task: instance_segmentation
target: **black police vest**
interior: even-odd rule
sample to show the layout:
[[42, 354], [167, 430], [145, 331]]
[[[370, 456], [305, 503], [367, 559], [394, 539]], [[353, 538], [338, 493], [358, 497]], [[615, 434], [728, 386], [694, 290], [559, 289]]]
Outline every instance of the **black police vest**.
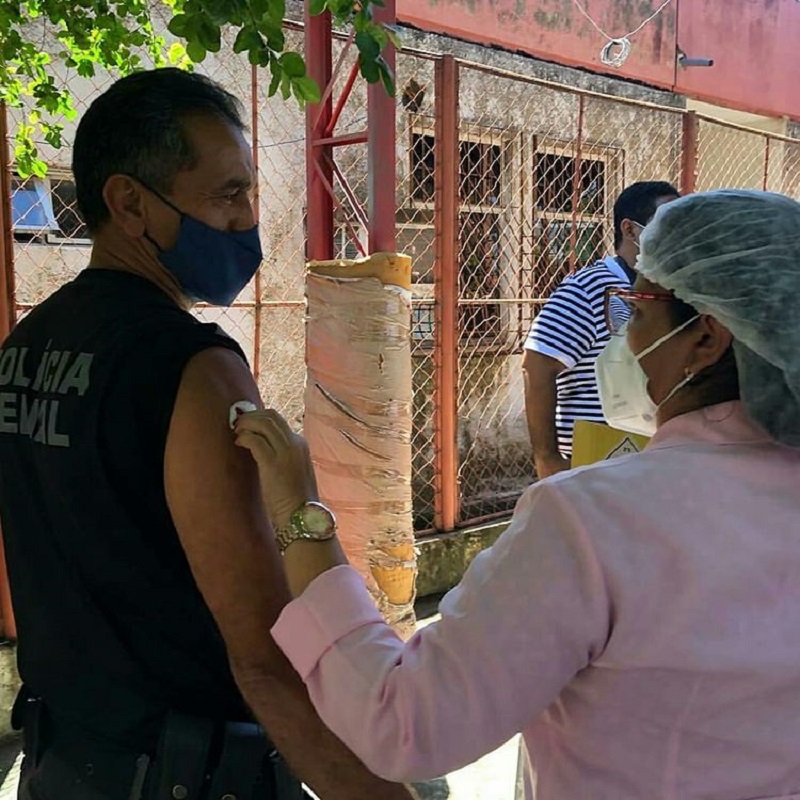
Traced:
[[167, 709], [217, 719], [248, 719], [247, 711], [232, 678], [221, 636], [196, 586], [171, 519], [164, 492], [163, 457], [171, 414], [184, 367], [192, 356], [209, 347], [226, 347], [244, 356], [239, 347], [215, 325], [199, 323], [148, 280], [123, 271], [87, 269], [21, 320], [0, 350], [0, 517], [19, 636], [18, 660], [21, 676], [31, 692], [42, 697], [53, 715], [86, 733], [140, 751], [153, 749], [161, 720]]

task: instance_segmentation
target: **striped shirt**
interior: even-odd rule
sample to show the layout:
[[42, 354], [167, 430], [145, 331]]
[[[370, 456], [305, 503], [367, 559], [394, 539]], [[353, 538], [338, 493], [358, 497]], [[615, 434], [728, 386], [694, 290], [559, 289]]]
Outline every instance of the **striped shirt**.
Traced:
[[631, 282], [622, 265], [615, 257], [609, 256], [568, 276], [553, 293], [536, 318], [525, 343], [525, 348], [554, 358], [567, 368], [557, 376], [557, 398], [556, 425], [559, 449], [565, 457], [571, 457], [574, 422], [580, 419], [598, 422], [604, 422], [594, 370], [596, 359], [610, 339], [604, 316], [604, 294], [606, 287], [630, 288]]

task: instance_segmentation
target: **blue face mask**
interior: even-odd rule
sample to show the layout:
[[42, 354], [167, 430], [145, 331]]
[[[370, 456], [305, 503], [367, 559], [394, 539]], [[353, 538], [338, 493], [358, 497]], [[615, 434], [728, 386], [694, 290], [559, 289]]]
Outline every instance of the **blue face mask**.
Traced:
[[242, 231], [223, 231], [212, 227], [184, 213], [158, 192], [144, 184], [150, 191], [181, 216], [179, 234], [174, 246], [168, 250], [163, 250], [146, 234], [149, 241], [157, 248], [159, 261], [174, 276], [184, 293], [194, 300], [204, 301], [217, 306], [230, 306], [238, 295], [254, 276], [263, 259], [258, 226]]

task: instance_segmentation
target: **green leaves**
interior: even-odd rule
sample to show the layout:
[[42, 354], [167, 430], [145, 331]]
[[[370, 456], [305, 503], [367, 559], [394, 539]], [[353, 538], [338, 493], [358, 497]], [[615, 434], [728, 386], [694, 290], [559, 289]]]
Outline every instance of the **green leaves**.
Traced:
[[247, 52], [253, 50], [260, 51], [264, 45], [263, 39], [258, 31], [249, 27], [243, 27], [239, 32], [234, 42], [233, 49], [234, 53], [238, 53]]
[[301, 103], [305, 102], [314, 104], [319, 102], [321, 98], [320, 88], [315, 81], [307, 77], [302, 77], [293, 81], [293, 87], [296, 97]]
[[[354, 11], [352, 22], [356, 32], [355, 41], [359, 54], [359, 63], [360, 73], [368, 83], [382, 82], [390, 97], [395, 95], [395, 86], [394, 75], [382, 54], [389, 44], [400, 50], [400, 42], [396, 31], [374, 21], [373, 12], [374, 6], [383, 7], [382, 0], [375, 1], [350, 10]], [[344, 0], [333, 0], [341, 5]]]
[[306, 74], [306, 66], [303, 59], [299, 54], [292, 52], [286, 52], [279, 59], [284, 72], [289, 78], [303, 78]]
[[[63, 119], [73, 119], [76, 115], [68, 84], [63, 82], [63, 72], [52, 61], [60, 61], [73, 74], [92, 79], [100, 69], [122, 74], [141, 68], [145, 60], [160, 65], [170, 62], [184, 66], [187, 59], [183, 44], [168, 48], [165, 39], [155, 33], [147, 0], [28, 0], [24, 4], [0, 1], [0, 99], [13, 108], [27, 110], [14, 135], [14, 156], [17, 170], [24, 175], [44, 175], [47, 169], [37, 153], [36, 142], [43, 141], [55, 148], [62, 146]], [[162, 0], [180, 14], [180, 0]], [[37, 26], [29, 27], [29, 20], [38, 18]]]
[[[159, 12], [150, 0], [29, 0], [22, 2], [0, 0], [0, 100], [13, 108], [28, 109], [14, 135], [14, 165], [22, 176], [46, 174], [46, 166], [37, 153], [36, 142], [41, 140], [54, 147], [61, 147], [63, 120], [76, 117], [69, 88], [52, 62], [57, 59], [72, 72], [89, 79], [101, 70], [123, 75], [149, 64], [187, 68], [204, 61], [209, 53], [221, 53], [225, 29], [236, 31], [232, 52], [246, 54], [250, 64], [270, 69], [269, 96], [280, 92], [284, 100], [293, 97], [300, 104], [320, 102], [320, 88], [308, 75], [302, 55], [285, 49], [284, 21], [287, 0], [159, 0], [170, 19], [167, 30], [177, 41], [170, 42], [156, 33], [151, 14]], [[381, 83], [394, 96], [394, 76], [382, 54], [388, 45], [400, 46], [396, 30], [374, 21], [374, 9], [384, 6], [382, 0], [360, 3], [355, 0], [307, 0], [312, 16], [329, 11], [336, 28], [354, 28], [360, 73], [369, 83]], [[55, 48], [42, 33], [42, 25], [57, 38]], [[29, 21], [38, 18], [36, 27]]]

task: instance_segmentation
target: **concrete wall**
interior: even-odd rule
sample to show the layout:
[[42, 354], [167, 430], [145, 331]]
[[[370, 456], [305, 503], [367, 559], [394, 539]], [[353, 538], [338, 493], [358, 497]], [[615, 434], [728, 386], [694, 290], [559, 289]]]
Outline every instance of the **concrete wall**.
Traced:
[[18, 734], [11, 729], [11, 712], [15, 698], [20, 687], [20, 681], [16, 666], [16, 647], [9, 643], [1, 643], [0, 648], [0, 742]]
[[[730, 107], [776, 116], [800, 117], [800, 85], [794, 78], [800, 68], [800, 7], [795, 0], [675, 0], [641, 32], [631, 37], [632, 47], [629, 58], [620, 69], [602, 65], [598, 56], [606, 40], [580, 13], [571, 0], [398, 0], [398, 18], [420, 29], [438, 32], [479, 44], [517, 51], [539, 58], [641, 82]], [[660, 7], [660, 0], [594, 0], [584, 4], [600, 27], [612, 36], [622, 36], [635, 29]], [[676, 56], [679, 48], [689, 56], [714, 58], [712, 68], [679, 68]]]
[[428, 537], [419, 543], [418, 550], [418, 566], [417, 591], [419, 599], [447, 592], [458, 584], [469, 566], [478, 554], [495, 543], [508, 525], [508, 520], [466, 529], [454, 533]]

